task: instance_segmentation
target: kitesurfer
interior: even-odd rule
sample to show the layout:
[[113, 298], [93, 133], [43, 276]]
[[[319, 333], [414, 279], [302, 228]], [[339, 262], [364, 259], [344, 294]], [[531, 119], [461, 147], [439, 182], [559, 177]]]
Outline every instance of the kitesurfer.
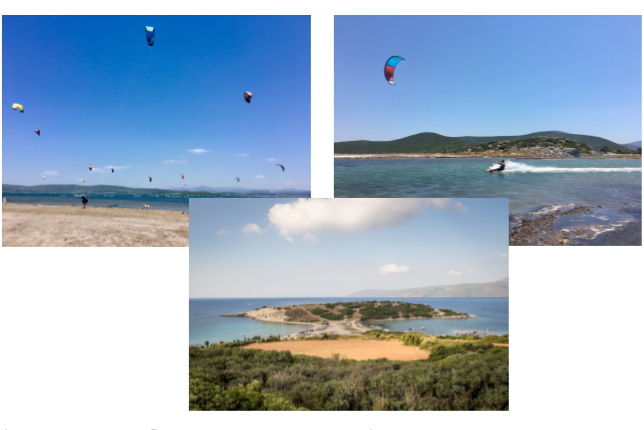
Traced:
[[85, 209], [88, 202], [88, 200], [85, 194], [84, 193], [81, 197], [81, 200], [83, 205], [83, 209]]
[[504, 170], [505, 168], [505, 164], [504, 160], [501, 160], [501, 162], [494, 163], [500, 166], [494, 169], [490, 169], [489, 172], [500, 172]]

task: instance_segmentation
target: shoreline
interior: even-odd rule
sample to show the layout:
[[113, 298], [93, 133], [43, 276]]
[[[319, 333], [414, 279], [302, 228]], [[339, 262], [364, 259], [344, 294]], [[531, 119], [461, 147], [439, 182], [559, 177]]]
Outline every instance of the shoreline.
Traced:
[[128, 247], [143, 246], [147, 247], [188, 246], [188, 213], [168, 210], [155, 210], [109, 207], [88, 207], [84, 209], [79, 205], [50, 205], [11, 203], [2, 203], [2, 245], [24, 247]]
[[286, 310], [275, 307], [269, 307], [241, 313], [220, 315], [227, 317], [234, 317], [249, 318], [258, 321], [268, 323], [293, 324], [297, 325], [310, 326], [307, 330], [293, 334], [279, 336], [282, 340], [291, 339], [296, 339], [299, 337], [312, 337], [326, 333], [340, 335], [360, 335], [367, 331], [374, 329], [379, 322], [396, 321], [412, 321], [424, 319], [458, 319], [479, 318], [472, 314], [445, 316], [440, 310], [435, 309], [441, 315], [428, 318], [418, 317], [406, 318], [373, 319], [367, 320], [351, 319], [347, 319], [347, 326], [343, 321], [335, 320], [330, 320], [326, 322], [329, 324], [323, 324], [322, 320], [309, 322], [297, 321], [286, 321]]
[[510, 215], [516, 220], [510, 224], [509, 246], [605, 246], [609, 245], [622, 246], [641, 246], [641, 218], [628, 219], [624, 218], [610, 223], [599, 223], [598, 219], [606, 218], [606, 210], [612, 210], [607, 206], [599, 204], [595, 205], [581, 205], [572, 204], [546, 207], [536, 212]]
[[527, 160], [532, 159], [554, 160], [583, 159], [642, 159], [641, 155], [628, 155], [624, 154], [616, 155], [592, 156], [568, 157], [528, 157], [523, 154], [502, 154], [498, 153], [492, 154], [461, 154], [439, 153], [400, 153], [378, 154], [334, 154], [334, 159], [404, 159], [409, 158], [413, 159], [424, 158], [502, 158], [523, 159]]

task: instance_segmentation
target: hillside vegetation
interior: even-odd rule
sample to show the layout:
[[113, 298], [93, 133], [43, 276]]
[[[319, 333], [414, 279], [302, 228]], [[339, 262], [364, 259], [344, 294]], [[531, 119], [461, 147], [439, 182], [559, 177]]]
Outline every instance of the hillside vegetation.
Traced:
[[335, 142], [334, 147], [335, 154], [395, 154], [450, 153], [463, 152], [467, 148], [486, 143], [528, 140], [534, 138], [553, 138], [553, 142], [560, 140], [574, 142], [580, 145], [586, 145], [590, 151], [624, 153], [634, 152], [627, 147], [599, 137], [554, 131], [546, 131], [517, 136], [503, 136], [481, 137], [472, 136], [456, 137], [449, 137], [434, 133], [421, 133], [390, 141], [369, 141], [365, 140], [355, 141]]
[[240, 348], [245, 342], [190, 349], [190, 383], [189, 410], [509, 410], [508, 387], [509, 383], [508, 348], [494, 346], [493, 343], [508, 343], [508, 336], [489, 336], [481, 339], [446, 336], [430, 336], [418, 333], [407, 334], [372, 331], [366, 335], [384, 341], [395, 339], [408, 345], [432, 351], [428, 359], [413, 361], [390, 361], [386, 359], [359, 361], [339, 358], [323, 358], [292, 354], [288, 351], [268, 351]]
[[420, 318], [468, 316], [464, 313], [460, 313], [447, 309], [436, 309], [427, 305], [402, 302], [382, 301], [356, 301], [352, 302], [345, 302], [321, 304], [299, 305], [283, 307], [289, 322], [303, 322], [329, 320], [337, 321], [346, 319], [351, 320], [360, 320], [407, 319]]

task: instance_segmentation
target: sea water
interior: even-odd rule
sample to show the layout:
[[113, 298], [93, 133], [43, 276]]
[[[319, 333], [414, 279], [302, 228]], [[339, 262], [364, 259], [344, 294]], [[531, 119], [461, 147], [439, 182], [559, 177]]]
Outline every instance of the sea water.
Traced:
[[[575, 159], [506, 160], [506, 169], [501, 173], [487, 173], [486, 169], [493, 166], [499, 159], [471, 158], [452, 158], [448, 159], [335, 159], [335, 197], [391, 197], [510, 198], [510, 216], [515, 223], [525, 217], [581, 205], [595, 206], [596, 210], [591, 214], [577, 216], [577, 224], [600, 224], [617, 228], [629, 225], [631, 231], [641, 231], [641, 199], [642, 167], [640, 159]], [[623, 235], [615, 244], [626, 244], [633, 235]]]
[[[91, 193], [87, 196], [89, 200], [88, 207], [106, 207], [129, 208], [143, 209], [143, 205], [147, 204], [151, 210], [165, 210], [187, 212], [189, 207], [189, 195], [137, 194]], [[62, 205], [81, 206], [81, 193], [3, 193], [3, 200], [8, 203], [50, 205]]]
[[446, 309], [475, 315], [479, 318], [457, 319], [423, 319], [392, 321], [372, 321], [376, 325], [394, 331], [412, 331], [430, 334], [447, 334], [452, 335], [457, 331], [475, 331], [493, 334], [509, 334], [508, 309], [508, 297], [498, 297], [429, 298], [425, 297], [411, 298], [378, 298], [328, 297], [326, 298], [276, 298], [190, 299], [189, 344], [203, 344], [206, 340], [212, 343], [225, 342], [258, 336], [265, 337], [296, 333], [304, 330], [307, 326], [296, 324], [285, 324], [264, 322], [242, 317], [224, 317], [220, 315], [247, 312], [264, 306], [273, 307], [292, 305], [371, 300], [403, 301], [410, 303], [425, 304], [440, 309]]

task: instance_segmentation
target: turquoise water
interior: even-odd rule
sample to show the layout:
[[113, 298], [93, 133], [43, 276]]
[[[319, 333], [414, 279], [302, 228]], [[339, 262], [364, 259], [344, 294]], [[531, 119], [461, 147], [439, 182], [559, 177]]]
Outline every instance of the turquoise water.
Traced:
[[202, 344], [207, 340], [211, 343], [247, 338], [258, 335], [262, 337], [295, 333], [303, 330], [306, 326], [289, 324], [265, 323], [247, 318], [229, 317], [221, 317], [222, 314], [241, 313], [265, 306], [272, 307], [289, 305], [368, 300], [381, 300], [402, 301], [430, 305], [436, 308], [447, 308], [459, 312], [464, 312], [476, 315], [479, 318], [465, 319], [427, 319], [403, 321], [378, 322], [378, 325], [391, 330], [404, 331], [409, 329], [430, 334], [454, 334], [454, 330], [488, 332], [492, 334], [505, 334], [509, 333], [508, 310], [508, 298], [486, 297], [470, 298], [362, 298], [332, 297], [330, 298], [252, 298], [230, 299], [190, 299], [190, 317], [189, 344]]
[[[641, 160], [625, 159], [559, 159], [537, 160], [506, 159], [506, 170], [499, 174], [486, 172], [498, 159], [465, 158], [461, 159], [335, 159], [335, 197], [391, 197], [510, 198], [510, 215], [514, 223], [526, 216], [578, 205], [601, 206], [592, 214], [578, 216], [575, 222], [586, 225], [601, 224], [618, 228], [627, 224], [632, 231], [641, 230], [641, 194], [642, 172]], [[614, 244], [628, 244], [630, 234], [623, 237], [613, 238]]]

